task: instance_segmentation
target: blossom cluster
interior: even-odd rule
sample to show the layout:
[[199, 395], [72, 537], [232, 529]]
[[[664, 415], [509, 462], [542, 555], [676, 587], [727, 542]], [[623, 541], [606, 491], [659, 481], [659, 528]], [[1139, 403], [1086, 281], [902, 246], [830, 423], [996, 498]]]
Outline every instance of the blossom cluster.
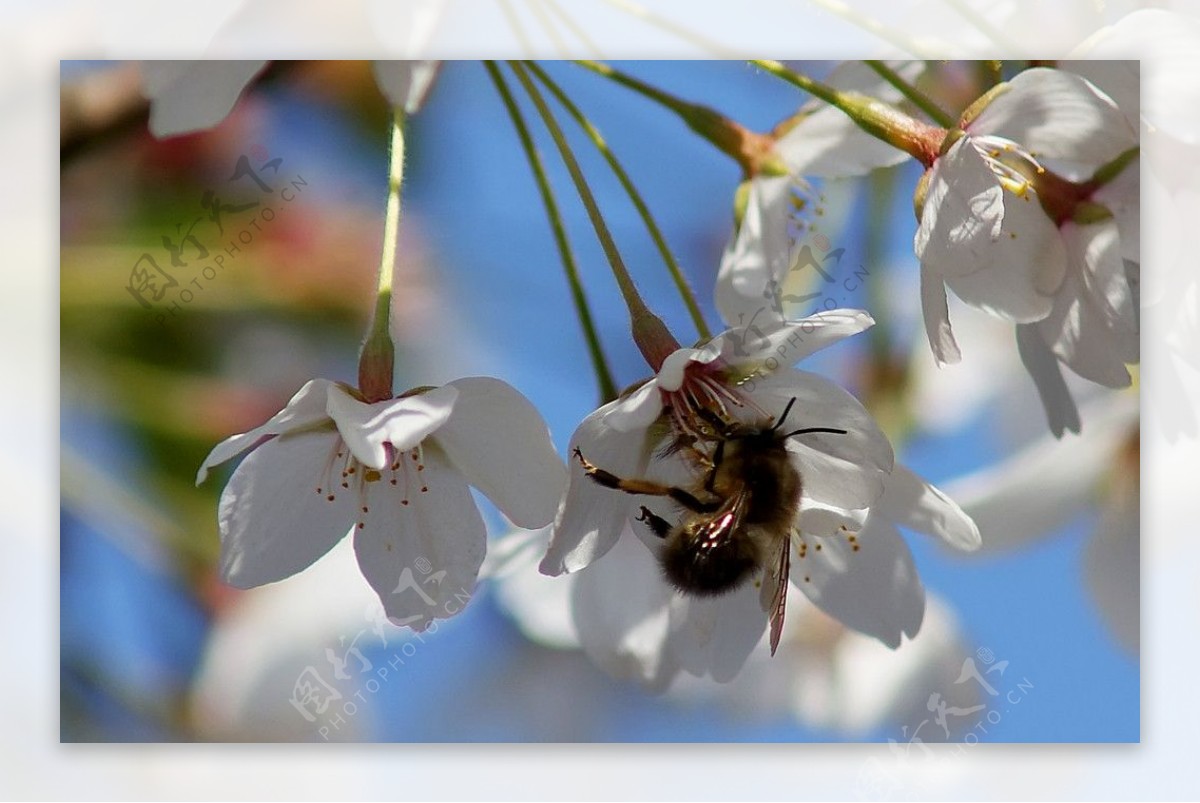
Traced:
[[[1012, 324], [1020, 357], [1038, 387], [1053, 434], [1080, 430], [1081, 419], [1062, 369], [1109, 388], [1126, 387], [1138, 358], [1139, 185], [1137, 111], [1114, 101], [1101, 68], [1031, 67], [970, 100], [948, 127], [915, 121], [898, 90], [859, 63], [836, 72], [830, 84], [875, 101], [861, 117], [813, 104], [771, 142], [773, 160], [752, 163], [711, 295], [728, 328], [688, 348], [654, 331], [637, 337], [651, 374], [583, 418], [560, 456], [539, 413], [520, 392], [497, 378], [473, 377], [392, 395], [390, 351], [358, 387], [320, 379], [308, 383], [267, 423], [216, 446], [198, 473], [248, 452], [221, 493], [221, 578], [240, 589], [276, 582], [305, 569], [349, 534], [361, 569], [392, 622], [420, 630], [448, 611], [444, 601], [476, 584], [488, 550], [487, 528], [469, 488], [480, 490], [518, 528], [537, 531], [541, 573], [570, 577], [570, 617], [580, 645], [601, 667], [661, 690], [681, 673], [729, 682], [755, 651], [775, 653], [782, 637], [789, 588], [844, 625], [894, 649], [917, 635], [925, 615], [926, 593], [901, 528], [928, 534], [953, 550], [974, 551], [984, 542], [976, 522], [950, 497], [896, 460], [893, 445], [867, 407], [847, 389], [793, 365], [875, 325], [868, 311], [838, 307], [794, 320], [778, 305], [756, 316], [795, 259], [795, 196], [815, 193], [803, 175], [836, 178], [918, 158], [926, 170], [915, 190], [915, 255], [920, 264], [920, 299], [929, 346], [939, 365], [964, 359], [950, 322], [947, 289], [969, 306]], [[394, 104], [415, 112], [436, 74], [435, 65], [377, 66], [381, 88]], [[153, 81], [156, 130], [174, 132], [209, 123], [222, 109], [174, 121], [164, 86], [189, 82], [178, 75]], [[879, 104], [889, 104], [893, 141], [868, 134]], [[530, 539], [521, 531], [492, 545], [502, 555]], [[923, 65], [893, 64], [897, 75], [915, 82]], [[240, 65], [233, 76], [242, 83], [262, 65]], [[420, 564], [435, 570], [417, 583], [411, 569]]]

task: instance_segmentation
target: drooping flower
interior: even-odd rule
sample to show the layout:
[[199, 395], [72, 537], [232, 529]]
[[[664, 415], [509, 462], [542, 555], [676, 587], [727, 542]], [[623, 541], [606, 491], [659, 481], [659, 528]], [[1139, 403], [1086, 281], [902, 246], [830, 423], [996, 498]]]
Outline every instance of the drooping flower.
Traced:
[[[740, 185], [736, 207], [738, 219], [720, 262], [715, 297], [716, 307], [729, 325], [762, 327], [791, 316], [784, 302], [805, 300], [804, 293], [797, 297], [788, 286], [789, 272], [806, 266], [815, 244], [819, 253], [827, 249], [814, 223], [818, 214], [828, 220], [829, 199], [803, 177], [840, 178], [861, 175], [875, 168], [899, 164], [910, 157], [905, 152], [864, 132], [842, 111], [814, 99], [804, 105], [794, 119], [783, 124], [787, 130], [777, 130], [769, 157], [763, 159], [759, 171]], [[900, 103], [902, 94], [862, 62], [846, 62], [832, 72], [827, 83], [836, 89], [859, 92], [887, 103]], [[910, 79], [923, 67], [916, 61], [889, 65]], [[808, 243], [810, 233], [817, 242]]]
[[[607, 473], [700, 491], [695, 466], [667, 447], [675, 437], [702, 439], [701, 424], [716, 417], [768, 428], [786, 413], [787, 429], [832, 428], [840, 432], [813, 432], [787, 440], [788, 457], [801, 479], [797, 517], [784, 536], [791, 552], [791, 582], [823, 610], [894, 648], [919, 628], [925, 596], [907, 548], [894, 522], [934, 534], [959, 549], [978, 547], [978, 530], [952, 501], [894, 461], [891, 445], [855, 397], [821, 377], [784, 366], [874, 323], [863, 311], [835, 310], [758, 333], [735, 327], [699, 349], [680, 349], [667, 358], [658, 374], [635, 390], [589, 415], [573, 435], [570, 448]], [[664, 541], [647, 530], [645, 508], [664, 521], [678, 522], [681, 512], [657, 497], [637, 496], [599, 485], [576, 459], [541, 571], [552, 576], [581, 570], [575, 595], [594, 594], [572, 608], [583, 649], [616, 674], [630, 674], [651, 685], [663, 684], [675, 669], [727, 681], [735, 675], [769, 622], [758, 588], [767, 580], [763, 571], [725, 595], [707, 598], [678, 592], [665, 579], [657, 560]], [[636, 625], [636, 650], [626, 631]]]
[[714, 300], [723, 319], [744, 326], [768, 326], [786, 318], [783, 306], [786, 276], [792, 262], [793, 244], [797, 238], [796, 223], [798, 217], [797, 202], [808, 202], [814, 193], [802, 178], [786, 175], [758, 175], [743, 184], [744, 203], [739, 220], [722, 256]]
[[[779, 412], [793, 396], [799, 399], [788, 425], [837, 427], [849, 430], [847, 436], [815, 435], [812, 442], [845, 463], [844, 468], [856, 477], [843, 484], [856, 490], [844, 499], [864, 508], [881, 492], [879, 474], [892, 468], [891, 446], [851, 394], [815, 375], [782, 369], [781, 356], [790, 364], [847, 336], [868, 328], [874, 321], [865, 313], [854, 310], [836, 310], [766, 330], [734, 327], [699, 349], [678, 349], [665, 360], [660, 371], [634, 391], [588, 415], [572, 437], [569, 451], [580, 449], [589, 461], [622, 478], [644, 476], [652, 453], [669, 433], [658, 424], [665, 414], [672, 426], [685, 433], [693, 430], [703, 408], [724, 416], [768, 416], [758, 397], [767, 393]], [[616, 495], [587, 479], [577, 461], [573, 462], [565, 505], [543, 568], [552, 575], [580, 569], [614, 545], [624, 524], [639, 509], [632, 495]], [[804, 455], [819, 461], [823, 453], [810, 448]], [[764, 376], [754, 375], [765, 370], [774, 371]], [[677, 461], [656, 461], [665, 466]]]
[[1080, 77], [1058, 70], [1040, 68], [1025, 71], [967, 111], [918, 188], [919, 228], [913, 243], [921, 264], [922, 307], [931, 348], [938, 363], [957, 362], [961, 356], [948, 319], [945, 288], [950, 287], [965, 303], [1016, 323], [1021, 354], [1041, 393], [1053, 431], [1079, 430], [1078, 414], [1063, 382], [1059, 361], [1086, 378], [1110, 387], [1127, 386], [1130, 380], [1125, 365], [1138, 359], [1136, 307], [1130, 283], [1136, 283], [1138, 231], [1136, 133], [1113, 102]]
[[434, 618], [445, 618], [461, 610], [463, 597], [471, 593], [486, 549], [486, 528], [467, 484], [482, 490], [514, 523], [529, 527], [545, 526], [553, 517], [563, 490], [563, 469], [540, 415], [522, 395], [501, 380], [476, 376], [373, 403], [364, 402], [356, 390], [321, 378], [307, 383], [279, 413], [262, 426], [218, 444], [200, 467], [196, 483], [203, 482], [210, 468], [251, 450], [224, 487], [218, 512], [221, 540], [220, 575], [230, 585], [247, 588], [281, 580], [309, 566], [351, 531], [360, 568], [393, 622], [421, 630]]

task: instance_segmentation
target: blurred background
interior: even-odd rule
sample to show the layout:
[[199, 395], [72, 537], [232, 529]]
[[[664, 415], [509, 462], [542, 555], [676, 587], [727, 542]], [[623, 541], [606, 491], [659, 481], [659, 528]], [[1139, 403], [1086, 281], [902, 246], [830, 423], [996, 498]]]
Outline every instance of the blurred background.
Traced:
[[[911, 752], [927, 741], [1114, 742], [1139, 740], [1138, 591], [1139, 456], [1137, 394], [1075, 388], [1084, 400], [1084, 434], [1051, 444], [1033, 386], [1020, 367], [1011, 330], [961, 306], [950, 310], [965, 362], [937, 371], [921, 330], [911, 195], [920, 170], [913, 164], [822, 187], [818, 228], [845, 254], [830, 277], [801, 277], [819, 305], [866, 307], [880, 326], [805, 363], [855, 391], [892, 435], [899, 458], [979, 512], [986, 548], [975, 556], [952, 555], [916, 534], [908, 537], [931, 601], [921, 635], [894, 653], [847, 632], [794, 595], [786, 648], [771, 662], [754, 660], [732, 685], [682, 681], [660, 696], [607, 677], [573, 645], [558, 593], [523, 569], [482, 585], [466, 611], [420, 639], [376, 620], [371, 593], [344, 544], [299, 576], [245, 593], [216, 580], [216, 503], [229, 469], [193, 488], [196, 469], [214, 443], [263, 422], [312, 376], [353, 382], [359, 341], [371, 308], [382, 235], [388, 111], [367, 62], [275, 63], [254, 83], [225, 121], [210, 131], [159, 141], [148, 133], [136, 64], [70, 61], [62, 65], [60, 730], [62, 741], [881, 741]], [[505, 111], [478, 62], [448, 62], [423, 111], [411, 120], [395, 308], [398, 389], [484, 373], [514, 384], [541, 409], [559, 449], [599, 399], [540, 200]], [[545, 66], [605, 135], [653, 210], [714, 327], [720, 326], [710, 298], [721, 253], [730, 234], [738, 168], [661, 108], [568, 63]], [[621, 69], [763, 132], [796, 112], [805, 97], [740, 62], [625, 62]], [[619, 385], [647, 374], [601, 250], [543, 129], [534, 125]], [[560, 115], [624, 256], [648, 301], [683, 342], [695, 336], [662, 263], [628, 200], [588, 142]], [[111, 111], [71, 128], [72, 100], [112, 96]], [[303, 684], [322, 684], [335, 702], [318, 716], [293, 702]], [[798, 64], [817, 77], [833, 64]], [[205, 270], [224, 251], [224, 268]]]

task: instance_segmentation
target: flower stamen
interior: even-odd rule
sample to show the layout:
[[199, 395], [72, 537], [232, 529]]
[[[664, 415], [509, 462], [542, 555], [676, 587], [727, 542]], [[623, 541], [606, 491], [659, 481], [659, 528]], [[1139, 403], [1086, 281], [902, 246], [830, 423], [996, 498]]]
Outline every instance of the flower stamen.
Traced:
[[1035, 158], [1034, 154], [1008, 139], [993, 135], [974, 135], [970, 138], [972, 144], [996, 177], [1003, 188], [1022, 198], [1026, 198], [1031, 189], [1035, 189], [1030, 173], [1041, 176], [1047, 169]]
[[[324, 480], [315, 490], [317, 494], [325, 495], [326, 501], [331, 502], [335, 501], [336, 497], [334, 490], [334, 483], [332, 474], [335, 461], [343, 456], [341, 448], [343, 442], [339, 439], [330, 451], [328, 458], [326, 460], [322, 473]], [[347, 487], [344, 483], [342, 487]]]

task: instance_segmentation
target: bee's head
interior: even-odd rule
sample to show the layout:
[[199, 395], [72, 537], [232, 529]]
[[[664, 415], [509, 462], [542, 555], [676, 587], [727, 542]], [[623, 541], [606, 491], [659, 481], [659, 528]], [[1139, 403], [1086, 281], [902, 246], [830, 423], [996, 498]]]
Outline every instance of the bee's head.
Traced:
[[760, 563], [756, 544], [743, 532], [723, 531], [715, 534], [704, 526], [686, 527], [677, 530], [665, 543], [659, 558], [667, 580], [682, 592], [705, 596], [717, 596], [734, 590], [756, 571]]

